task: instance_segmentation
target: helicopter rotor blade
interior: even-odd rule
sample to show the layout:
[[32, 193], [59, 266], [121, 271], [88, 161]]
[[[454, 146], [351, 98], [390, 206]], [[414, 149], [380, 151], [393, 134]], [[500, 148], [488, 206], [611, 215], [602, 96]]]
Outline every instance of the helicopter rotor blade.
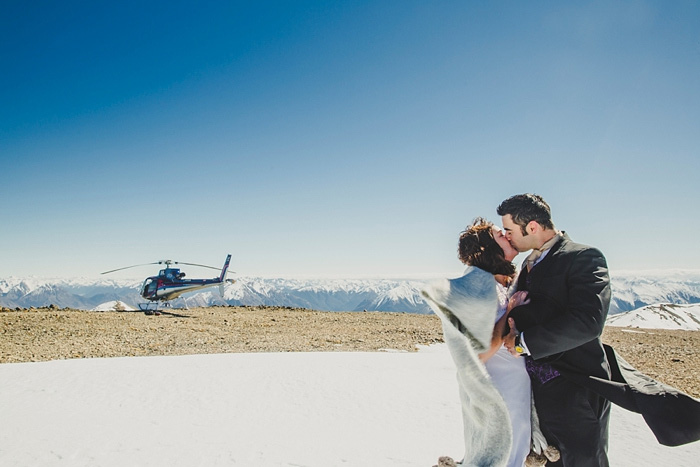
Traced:
[[[135, 265], [119, 268], [103, 272], [100, 274], [107, 274], [119, 271], [136, 267], [159, 264], [165, 264], [167, 268], [171, 265], [178, 265], [178, 264], [194, 266], [212, 269], [218, 271], [222, 270], [219, 268], [200, 264], [184, 262], [174, 261], [169, 259], [167, 260], [162, 260], [154, 262]], [[236, 272], [228, 271], [231, 273], [235, 273]]]
[[144, 266], [149, 265], [158, 264], [160, 263], [143, 263], [145, 264], [141, 264], [129, 266], [112, 270], [100, 273], [103, 274], [107, 274], [118, 271], [136, 267]]
[[182, 262], [178, 262], [176, 261], [172, 263], [175, 264], [180, 264], [194, 266], [212, 269], [214, 270], [221, 271], [221, 268], [218, 268], [206, 265], [192, 263]]

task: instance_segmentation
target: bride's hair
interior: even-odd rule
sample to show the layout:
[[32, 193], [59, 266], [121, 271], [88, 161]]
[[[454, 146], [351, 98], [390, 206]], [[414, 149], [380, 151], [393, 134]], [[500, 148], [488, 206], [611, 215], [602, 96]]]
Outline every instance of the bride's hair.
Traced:
[[515, 273], [515, 267], [510, 261], [506, 260], [503, 250], [496, 241], [493, 236], [492, 228], [494, 224], [480, 217], [474, 220], [472, 224], [461, 233], [459, 239], [458, 251], [459, 259], [465, 264], [477, 267], [486, 271], [492, 274], [498, 274], [511, 275]]

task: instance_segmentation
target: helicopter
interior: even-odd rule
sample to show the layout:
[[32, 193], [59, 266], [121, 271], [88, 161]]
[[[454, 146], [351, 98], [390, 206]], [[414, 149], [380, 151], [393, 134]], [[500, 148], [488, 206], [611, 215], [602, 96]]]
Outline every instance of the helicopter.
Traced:
[[[181, 264], [219, 270], [214, 267], [198, 264], [166, 260], [124, 267], [104, 272], [100, 274], [107, 274], [126, 269], [155, 264], [166, 264], [165, 269], [161, 269], [157, 275], [146, 278], [141, 287], [140, 295], [149, 302], [139, 304], [139, 308], [148, 315], [160, 315], [158, 308], [158, 302], [162, 302], [165, 307], [170, 307], [169, 301], [177, 298], [184, 293], [219, 285], [220, 294], [223, 296], [225, 283], [235, 283], [235, 280], [226, 278], [231, 257], [230, 253], [226, 259], [223, 267], [219, 276], [211, 279], [184, 279], [185, 273], [179, 269], [170, 266]], [[150, 307], [155, 302], [155, 308]]]

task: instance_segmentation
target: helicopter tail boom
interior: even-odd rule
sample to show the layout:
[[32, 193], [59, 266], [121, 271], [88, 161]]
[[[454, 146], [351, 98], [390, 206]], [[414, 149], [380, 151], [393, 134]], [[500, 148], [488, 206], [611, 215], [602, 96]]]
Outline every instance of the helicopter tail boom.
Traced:
[[221, 271], [221, 276], [220, 274], [219, 280], [223, 283], [226, 279], [226, 275], [228, 271], [229, 265], [231, 258], [231, 254], [229, 254], [226, 259], [225, 263]]

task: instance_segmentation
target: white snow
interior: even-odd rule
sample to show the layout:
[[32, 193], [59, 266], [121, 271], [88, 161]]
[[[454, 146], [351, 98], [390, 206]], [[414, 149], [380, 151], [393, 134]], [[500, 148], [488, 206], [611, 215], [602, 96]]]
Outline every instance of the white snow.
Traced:
[[[176, 466], [413, 467], [428, 467], [435, 464], [439, 455], [462, 456], [460, 408], [453, 364], [445, 345], [435, 345], [414, 353], [390, 352], [360, 353], [266, 353], [70, 360], [0, 365], [0, 466]], [[640, 416], [615, 407], [612, 414], [610, 457], [612, 466], [666, 465], [695, 467], [700, 456], [700, 442], [672, 449], [658, 444]]]
[[92, 309], [91, 311], [133, 311], [136, 309], [129, 306], [123, 302], [117, 300], [115, 301], [111, 301], [103, 303]]
[[605, 325], [620, 327], [645, 328], [679, 330], [700, 330], [700, 304], [685, 305], [671, 304], [656, 304], [647, 306], [627, 312], [609, 316]]

